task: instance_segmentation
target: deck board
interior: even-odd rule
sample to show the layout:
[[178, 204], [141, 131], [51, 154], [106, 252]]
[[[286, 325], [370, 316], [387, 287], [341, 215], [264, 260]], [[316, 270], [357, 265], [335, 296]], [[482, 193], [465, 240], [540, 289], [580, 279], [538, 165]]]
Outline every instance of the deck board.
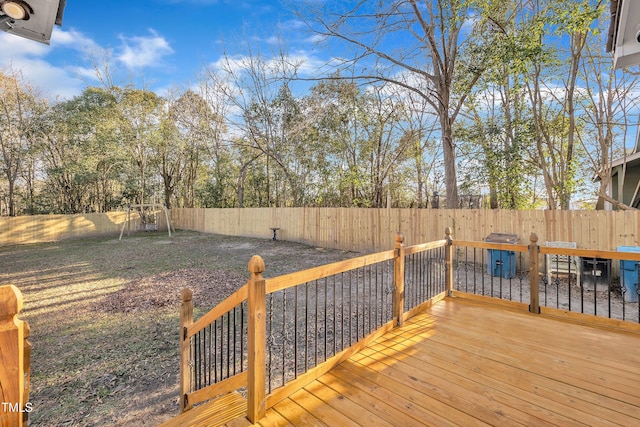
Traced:
[[640, 334], [555, 319], [459, 298], [447, 298], [384, 335], [329, 372], [275, 405], [259, 423], [261, 427], [322, 425], [413, 426], [559, 425], [568, 426], [621, 426], [640, 425]]

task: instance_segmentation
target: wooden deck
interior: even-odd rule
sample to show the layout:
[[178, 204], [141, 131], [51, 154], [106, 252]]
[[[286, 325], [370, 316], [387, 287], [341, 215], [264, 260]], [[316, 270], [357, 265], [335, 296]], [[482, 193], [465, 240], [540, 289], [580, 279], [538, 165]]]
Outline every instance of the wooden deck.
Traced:
[[[448, 298], [384, 336], [331, 371], [271, 408], [258, 426], [323, 426], [393, 426], [500, 425], [625, 426], [640, 425], [640, 334], [588, 326], [539, 316], [498, 306], [491, 306], [459, 298]], [[213, 422], [205, 417], [192, 422], [180, 418], [208, 408], [204, 405], [175, 418], [162, 426], [177, 425], [249, 425], [247, 420], [230, 411], [227, 418]]]

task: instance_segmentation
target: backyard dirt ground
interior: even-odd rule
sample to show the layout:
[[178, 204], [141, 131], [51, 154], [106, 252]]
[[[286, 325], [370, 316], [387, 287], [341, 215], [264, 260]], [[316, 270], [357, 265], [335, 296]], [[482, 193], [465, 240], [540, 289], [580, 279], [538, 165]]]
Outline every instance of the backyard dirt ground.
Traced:
[[0, 248], [0, 284], [14, 284], [23, 292], [25, 307], [20, 317], [30, 323], [32, 346], [32, 379], [30, 399], [33, 409], [29, 416], [30, 426], [100, 426], [104, 425], [153, 426], [178, 414], [178, 336], [180, 292], [185, 287], [192, 288], [196, 319], [244, 283], [248, 277], [247, 264], [252, 255], [262, 255], [266, 265], [265, 278], [349, 258], [360, 254], [312, 247], [288, 242], [211, 235], [181, 231], [171, 238], [159, 233], [140, 234], [118, 241], [117, 237], [109, 237]]

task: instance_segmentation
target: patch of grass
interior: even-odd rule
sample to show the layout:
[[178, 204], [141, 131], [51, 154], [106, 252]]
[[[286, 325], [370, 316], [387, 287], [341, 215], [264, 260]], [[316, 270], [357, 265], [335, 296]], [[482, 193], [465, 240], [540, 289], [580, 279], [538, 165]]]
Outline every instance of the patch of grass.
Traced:
[[[180, 286], [199, 277], [215, 280], [205, 290], [216, 295], [194, 300], [197, 313], [202, 313], [229, 294], [247, 273], [247, 262], [254, 253], [263, 256], [266, 266], [265, 276], [270, 277], [351, 257], [356, 254], [315, 248], [293, 243], [212, 235], [181, 231], [171, 239], [160, 233], [138, 234], [120, 241], [112, 237], [0, 248], [0, 284], [16, 284], [25, 297], [25, 307], [20, 317], [30, 323], [32, 332], [32, 373], [30, 426], [155, 425], [177, 414], [179, 358], [178, 348]], [[117, 301], [147, 293], [169, 293], [162, 298], [146, 303], [123, 304], [120, 308]], [[176, 301], [164, 305], [157, 302]]]

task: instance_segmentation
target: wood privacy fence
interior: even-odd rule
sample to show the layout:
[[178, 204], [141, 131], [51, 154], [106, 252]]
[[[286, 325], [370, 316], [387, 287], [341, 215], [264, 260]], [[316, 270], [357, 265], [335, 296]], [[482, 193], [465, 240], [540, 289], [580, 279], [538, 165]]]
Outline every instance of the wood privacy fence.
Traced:
[[[254, 208], [232, 209], [176, 208], [171, 211], [171, 224], [177, 228], [212, 233], [271, 239], [271, 227], [280, 227], [277, 235], [280, 239], [331, 248], [362, 252], [376, 252], [394, 246], [393, 237], [397, 231], [405, 234], [405, 242], [410, 245], [439, 239], [445, 227], [452, 227], [454, 239], [482, 241], [492, 232], [518, 234], [520, 244], [527, 244], [530, 233], [535, 232], [541, 241], [565, 241], [576, 242], [578, 248], [598, 250], [616, 250], [617, 246], [640, 246], [640, 211], [546, 211], [406, 209], [328, 208]], [[74, 215], [46, 215], [15, 217], [0, 217], [0, 245], [35, 243], [98, 235], [119, 234], [127, 212], [112, 212]], [[164, 215], [158, 215], [159, 229], [166, 230]]]
[[[111, 235], [118, 236], [126, 219], [126, 212], [95, 213], [70, 215], [43, 215], [12, 217], [0, 217], [0, 245], [26, 244], [56, 241], [68, 239], [104, 235]], [[139, 225], [139, 216], [136, 211], [131, 213], [131, 230], [137, 229]], [[159, 230], [166, 230], [166, 221], [163, 215], [157, 215]]]
[[396, 232], [402, 232], [408, 246], [440, 239], [445, 228], [452, 227], [454, 240], [482, 241], [492, 232], [517, 234], [520, 244], [528, 244], [532, 232], [537, 234], [541, 244], [546, 241], [562, 241], [577, 242], [577, 248], [597, 250], [616, 250], [617, 246], [640, 246], [640, 211], [547, 211], [407, 209], [327, 208], [293, 208], [189, 209], [172, 209], [172, 223], [176, 228], [228, 235], [264, 238], [271, 238], [271, 227], [279, 227], [277, 237], [281, 239], [330, 248], [362, 252], [373, 252], [383, 250], [393, 246], [393, 237]]

